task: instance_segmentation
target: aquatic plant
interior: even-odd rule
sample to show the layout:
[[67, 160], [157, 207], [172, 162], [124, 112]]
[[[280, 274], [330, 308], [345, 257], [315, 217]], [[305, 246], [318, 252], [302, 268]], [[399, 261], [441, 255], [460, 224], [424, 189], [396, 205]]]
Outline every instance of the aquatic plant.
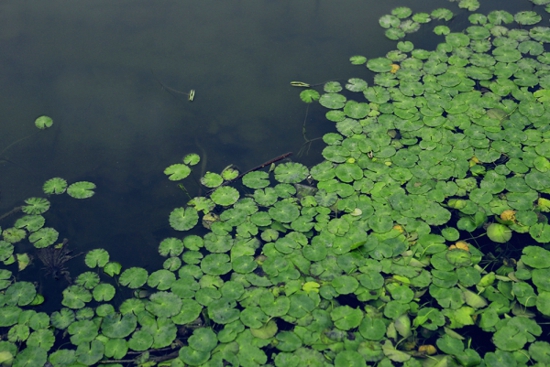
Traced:
[[[239, 175], [232, 167], [220, 173], [207, 172], [200, 182], [212, 191], [171, 211], [168, 221], [177, 234], [160, 241], [159, 254], [166, 258], [162, 269], [150, 272], [141, 266], [124, 269], [102, 248], [87, 253], [83, 262], [91, 269], [83, 273], [63, 293], [62, 308], [50, 315], [35, 312], [31, 307], [43, 301], [31, 282], [13, 281], [11, 270], [0, 269], [0, 324], [8, 338], [0, 343], [0, 362], [22, 366], [51, 364], [55, 366], [135, 363], [139, 365], [242, 366], [522, 366], [550, 365], [547, 319], [550, 314], [550, 230], [547, 214], [550, 210], [550, 152], [548, 115], [550, 58], [543, 45], [550, 41], [550, 29], [536, 25], [540, 18], [537, 12], [471, 14], [469, 28], [459, 33], [439, 23], [433, 31], [445, 38], [433, 51], [416, 49], [411, 41], [401, 41], [384, 57], [369, 59], [358, 54], [349, 60], [375, 73], [373, 84], [361, 78], [325, 83], [320, 93], [305, 82], [300, 97], [305, 103], [317, 102], [328, 110], [325, 118], [335, 124], [335, 131], [324, 135], [323, 161], [312, 167], [275, 158]], [[0, 260], [9, 265], [22, 232], [42, 233], [37, 240], [48, 244], [53, 228], [43, 228], [50, 201], [31, 197], [24, 208], [25, 213], [0, 242]], [[402, 6], [380, 20], [390, 39], [436, 20], [449, 20], [453, 14], [445, 8], [418, 14]], [[170, 181], [185, 180], [199, 160], [195, 154], [164, 170]], [[58, 179], [45, 184], [48, 193], [63, 192], [67, 184]], [[474, 10], [480, 6], [478, 0], [460, 0], [459, 7]], [[550, 1], [534, 0], [539, 6]], [[193, 230], [200, 223], [207, 229]], [[111, 302], [120, 295], [122, 303]]]
[[[35, 126], [40, 130], [45, 130], [53, 125], [53, 121], [50, 117], [43, 115], [45, 116], [39, 116], [35, 121]], [[3, 158], [4, 153], [5, 153], [11, 148], [21, 142], [33, 136], [39, 132], [34, 133], [26, 136], [15, 141], [10, 144], [0, 152], [0, 161], [4, 161], [14, 163], [10, 160], [6, 158]]]

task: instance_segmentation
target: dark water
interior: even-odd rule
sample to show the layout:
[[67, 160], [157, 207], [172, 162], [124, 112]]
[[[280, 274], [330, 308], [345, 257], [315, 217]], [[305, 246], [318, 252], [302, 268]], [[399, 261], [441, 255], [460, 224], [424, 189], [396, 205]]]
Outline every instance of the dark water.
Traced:
[[[365, 66], [350, 66], [349, 57], [358, 54], [371, 58], [383, 55], [396, 44], [384, 37], [377, 20], [396, 6], [410, 6], [415, 12], [447, 7], [458, 15], [451, 25], [458, 28], [466, 26], [468, 13], [452, 3], [439, 0], [338, 0], [242, 0], [212, 1], [168, 0], [160, 2], [132, 0], [80, 2], [61, 0], [36, 1], [8, 0], [0, 4], [0, 151], [13, 142], [35, 132], [34, 119], [42, 113], [54, 118], [54, 126], [16, 144], [0, 157], [10, 161], [0, 163], [0, 209], [2, 214], [28, 197], [42, 195], [42, 182], [58, 175], [71, 182], [89, 180], [97, 184], [96, 196], [85, 201], [53, 196], [47, 224], [54, 227], [79, 251], [100, 247], [106, 248], [123, 265], [157, 266], [161, 260], [154, 256], [159, 241], [167, 235], [180, 235], [169, 229], [167, 216], [173, 208], [184, 205], [188, 199], [163, 173], [164, 168], [179, 161], [188, 152], [197, 152], [206, 159], [206, 170], [217, 171], [232, 163], [245, 170], [286, 152], [299, 150], [303, 141], [301, 130], [307, 106], [298, 99], [300, 90], [290, 87], [289, 81], [298, 80], [313, 83], [352, 77], [370, 78]], [[312, 107], [307, 122], [308, 138], [319, 137], [333, 126], [324, 119], [322, 107]], [[498, 8], [512, 11], [531, 8], [527, 0], [509, 1], [483, 1], [482, 13]], [[430, 32], [434, 25], [428, 25], [410, 39], [421, 48], [433, 48], [439, 39]], [[162, 89], [155, 78], [169, 86], [184, 91], [196, 89], [196, 100], [190, 104], [184, 96], [173, 96]], [[293, 158], [310, 166], [320, 161], [320, 144], [314, 144], [309, 155]], [[3, 228], [11, 227], [13, 220], [0, 223]], [[197, 188], [188, 180], [191, 191]]]

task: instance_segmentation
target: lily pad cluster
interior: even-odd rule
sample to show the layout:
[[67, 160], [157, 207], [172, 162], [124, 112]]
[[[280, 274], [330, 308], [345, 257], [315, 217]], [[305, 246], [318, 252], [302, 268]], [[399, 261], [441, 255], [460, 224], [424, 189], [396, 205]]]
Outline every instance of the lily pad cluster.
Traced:
[[[17, 260], [14, 254], [14, 248], [9, 244], [14, 244], [22, 241], [26, 239], [33, 244], [35, 248], [44, 248], [52, 245], [58, 240], [59, 234], [54, 228], [44, 227], [46, 218], [42, 215], [50, 209], [50, 202], [47, 198], [32, 197], [25, 200], [25, 204], [19, 208], [26, 215], [16, 220], [12, 227], [3, 229], [0, 227], [2, 238], [0, 241], [0, 260], [6, 265], [12, 264]], [[89, 198], [94, 195], [95, 184], [87, 181], [76, 182], [70, 185], [62, 178], [57, 177], [49, 180], [44, 183], [43, 188], [44, 193], [49, 194], [60, 194], [67, 192], [71, 197], [79, 199]]]
[[[352, 64], [365, 64], [375, 75], [373, 82], [358, 78], [324, 84], [322, 92], [307, 88], [300, 95], [303, 101], [327, 107], [326, 120], [335, 124], [335, 131], [323, 136], [322, 162], [310, 168], [295, 162], [279, 163], [267, 173], [259, 169], [241, 175], [230, 167], [219, 174], [207, 172], [200, 182], [211, 191], [171, 211], [168, 220], [175, 234], [162, 240], [157, 251], [165, 258], [162, 269], [154, 270], [138, 266], [125, 269], [103, 249], [92, 250], [83, 259], [88, 269], [63, 291], [62, 308], [50, 314], [31, 309], [45, 300], [30, 282], [15, 280], [15, 270], [0, 269], [0, 326], [7, 336], [0, 344], [0, 363], [23, 365], [83, 366], [105, 362], [118, 367], [129, 361], [139, 365], [202, 366], [499, 366], [549, 366], [550, 346], [544, 321], [550, 314], [550, 228], [547, 214], [550, 210], [550, 105], [550, 56], [544, 48], [550, 40], [548, 28], [537, 26], [531, 11], [514, 14], [496, 10], [487, 15], [473, 14], [469, 28], [460, 33], [438, 28], [445, 40], [433, 51], [416, 49], [410, 41], [399, 42], [397, 49], [380, 58], [351, 57]], [[4, 240], [0, 242], [0, 259], [7, 267], [16, 260], [15, 246], [26, 238], [40, 247], [56, 242], [42, 215], [50, 206], [47, 199], [31, 198], [13, 227], [3, 231]], [[415, 14], [408, 8], [396, 8], [390, 17], [380, 23], [405, 30], [431, 18], [446, 19], [450, 11]], [[173, 182], [185, 179], [200, 160], [194, 153], [164, 171]], [[49, 195], [71, 190], [62, 179], [52, 179], [43, 187]], [[516, 258], [489, 258], [485, 248], [513, 248]], [[462, 0], [458, 6], [474, 10], [479, 2]], [[82, 184], [73, 189], [83, 197], [90, 186]], [[405, 28], [401, 20], [411, 20]]]

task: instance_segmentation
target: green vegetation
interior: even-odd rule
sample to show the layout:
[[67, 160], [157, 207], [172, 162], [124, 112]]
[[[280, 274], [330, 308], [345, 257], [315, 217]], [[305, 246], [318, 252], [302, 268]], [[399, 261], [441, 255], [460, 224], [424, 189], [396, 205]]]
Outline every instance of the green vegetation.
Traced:
[[[470, 15], [470, 26], [461, 33], [439, 23], [433, 31], [445, 38], [433, 51], [416, 49], [410, 41], [400, 41], [386, 56], [368, 60], [363, 56], [351, 56], [352, 65], [364, 65], [375, 74], [374, 83], [358, 78], [324, 84], [321, 94], [305, 82], [291, 82], [306, 89], [299, 94], [302, 101], [327, 107], [326, 119], [335, 123], [335, 131], [324, 135], [323, 161], [310, 168], [295, 162], [277, 163], [286, 154], [240, 175], [230, 166], [220, 173], [207, 172], [200, 182], [212, 191], [170, 212], [169, 223], [175, 231], [187, 233], [162, 240], [158, 252], [166, 259], [162, 268], [151, 273], [140, 267], [124, 269], [103, 248], [90, 251], [83, 259], [88, 269], [63, 291], [62, 308], [50, 315], [32, 309], [44, 300], [31, 283], [15, 280], [13, 264], [25, 267], [26, 256], [15, 251], [20, 242], [27, 240], [43, 251], [48, 249], [61, 274], [63, 262], [71, 258], [57, 241], [58, 232], [43, 225], [50, 202], [42, 198], [27, 198], [23, 216], [1, 233], [0, 260], [7, 266], [0, 270], [0, 327], [5, 337], [0, 342], [0, 363], [17, 366], [38, 365], [69, 366], [133, 363], [142, 366], [411, 366], [545, 366], [550, 364], [547, 319], [550, 315], [550, 227], [547, 214], [550, 210], [550, 54], [544, 50], [550, 39], [550, 28], [536, 26], [542, 16], [530, 10], [513, 15], [503, 11]], [[416, 14], [401, 6], [379, 20], [388, 37], [395, 40], [431, 21], [452, 19], [452, 11], [445, 9]], [[78, 199], [92, 196], [94, 185], [88, 182], [68, 183], [56, 177], [44, 183], [45, 194], [68, 194]], [[200, 158], [193, 153], [164, 171], [170, 180], [179, 181], [189, 176]], [[473, 11], [479, 7], [478, 0], [461, 0], [458, 6]], [[550, 0], [533, 0], [536, 5], [546, 5]]]
[[[35, 126], [40, 130], [45, 130], [53, 125], [53, 121], [50, 117], [46, 116], [39, 116], [35, 121]], [[15, 164], [15, 163], [8, 159], [3, 156], [8, 150], [22, 141], [27, 139], [33, 136], [40, 131], [34, 133], [26, 136], [15, 141], [10, 144], [0, 152], [0, 162], [3, 161], [9, 162]]]

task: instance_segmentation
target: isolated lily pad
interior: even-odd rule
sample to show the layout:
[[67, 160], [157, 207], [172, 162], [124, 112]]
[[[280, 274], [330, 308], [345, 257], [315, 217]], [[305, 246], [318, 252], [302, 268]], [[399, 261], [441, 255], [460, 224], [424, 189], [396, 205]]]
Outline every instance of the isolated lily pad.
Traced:
[[174, 164], [168, 167], [164, 170], [164, 173], [168, 176], [169, 180], [174, 181], [182, 180], [183, 179], [187, 177], [188, 177], [191, 172], [191, 169], [186, 164], [182, 164], [180, 163], [178, 164]]
[[366, 63], [367, 59], [366, 57], [360, 55], [356, 55], [351, 57], [350, 58], [350, 62], [354, 65], [361, 65]]
[[190, 165], [193, 166], [199, 163], [200, 161], [200, 157], [198, 154], [194, 153], [190, 153], [185, 156], [184, 155], [183, 161], [186, 165]]
[[96, 188], [96, 185], [91, 182], [85, 181], [81, 181], [71, 184], [67, 189], [68, 195], [74, 198], [79, 199], [84, 199], [93, 196], [95, 192], [92, 190]]
[[49, 117], [44, 115], [39, 117], [35, 120], [35, 126], [40, 129], [43, 130], [52, 126], [53, 122], [52, 118]]
[[307, 103], [311, 103], [314, 101], [315, 101], [319, 100], [320, 96], [320, 95], [316, 90], [312, 89], [306, 89], [300, 93], [300, 97], [303, 102]]

